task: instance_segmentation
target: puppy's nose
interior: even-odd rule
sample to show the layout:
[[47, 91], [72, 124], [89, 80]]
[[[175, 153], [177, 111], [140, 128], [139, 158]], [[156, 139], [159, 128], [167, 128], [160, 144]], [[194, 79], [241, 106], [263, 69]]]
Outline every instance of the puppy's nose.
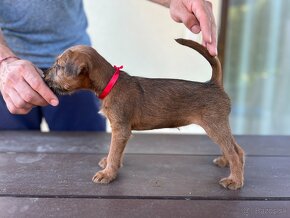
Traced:
[[46, 80], [52, 80], [54, 76], [55, 71], [56, 70], [52, 67], [47, 69], [45, 71], [44, 69], [43, 75], [43, 79]]

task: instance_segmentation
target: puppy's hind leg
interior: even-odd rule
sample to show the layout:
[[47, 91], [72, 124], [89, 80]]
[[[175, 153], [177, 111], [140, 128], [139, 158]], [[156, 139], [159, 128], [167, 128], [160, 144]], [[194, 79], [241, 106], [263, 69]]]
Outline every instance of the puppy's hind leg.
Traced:
[[117, 176], [118, 170], [122, 165], [123, 153], [128, 140], [129, 140], [131, 133], [131, 129], [126, 126], [122, 125], [114, 124], [116, 125], [112, 125], [112, 136], [110, 148], [108, 156], [104, 158], [100, 161], [99, 165], [103, 166], [104, 169], [96, 173], [92, 180], [96, 183], [108, 183], [114, 180]]
[[224, 165], [228, 162], [230, 169], [230, 173], [229, 177], [220, 180], [220, 184], [224, 187], [229, 189], [234, 190], [238, 189], [242, 187], [244, 182], [244, 152], [242, 148], [237, 144], [231, 133], [227, 117], [221, 121], [221, 118], [216, 119], [216, 120], [211, 117], [210, 120], [206, 119], [201, 126], [204, 128], [210, 138], [216, 143], [220, 145], [223, 155], [217, 159], [217, 165], [221, 164]]

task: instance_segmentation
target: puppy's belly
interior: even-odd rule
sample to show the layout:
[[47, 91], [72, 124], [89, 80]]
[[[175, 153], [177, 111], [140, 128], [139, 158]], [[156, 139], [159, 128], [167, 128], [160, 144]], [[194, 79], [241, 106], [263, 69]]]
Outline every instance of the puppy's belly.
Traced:
[[132, 128], [132, 130], [150, 130], [154, 129], [171, 128], [175, 128], [192, 124], [193, 123], [198, 123], [198, 120], [191, 117], [187, 119], [183, 117], [182, 118], [174, 117], [157, 117], [151, 116], [153, 117], [148, 117], [145, 119], [138, 120], [137, 122], [133, 123]]

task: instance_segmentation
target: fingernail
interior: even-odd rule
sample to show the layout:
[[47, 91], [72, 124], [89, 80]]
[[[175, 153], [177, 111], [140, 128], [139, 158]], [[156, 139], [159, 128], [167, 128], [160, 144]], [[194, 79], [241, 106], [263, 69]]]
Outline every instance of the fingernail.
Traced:
[[196, 34], [198, 34], [201, 30], [199, 26], [198, 25], [194, 25], [192, 28], [192, 32]]
[[210, 53], [213, 57], [216, 56], [217, 56], [217, 50], [213, 49], [211, 51], [210, 49]]
[[59, 100], [53, 99], [50, 101], [50, 104], [53, 106], [57, 106], [59, 102], [57, 101]]

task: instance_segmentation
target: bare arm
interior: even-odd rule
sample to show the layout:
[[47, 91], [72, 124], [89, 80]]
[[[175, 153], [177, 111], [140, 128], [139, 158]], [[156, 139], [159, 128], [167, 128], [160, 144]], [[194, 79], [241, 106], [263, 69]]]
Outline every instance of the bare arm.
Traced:
[[[48, 104], [54, 105], [54, 106], [58, 104], [58, 99], [53, 93], [46, 85], [43, 81], [39, 73], [40, 70], [34, 66], [31, 62], [25, 60], [21, 60], [12, 57], [16, 57], [12, 50], [8, 47], [6, 43], [3, 35], [1, 29], [0, 30], [0, 90], [7, 107], [10, 112], [14, 114], [26, 114], [35, 106], [44, 106]], [[3, 60], [8, 57], [9, 59]]]
[[203, 41], [203, 45], [207, 48], [210, 54], [214, 56], [217, 55], [217, 45], [216, 28], [215, 19], [213, 15], [212, 9], [212, 5], [209, 1], [203, 0], [149, 0], [151, 1], [170, 8], [170, 12], [172, 19], [178, 22], [182, 23], [192, 32], [196, 34], [202, 32]]
[[6, 57], [11, 56], [15, 56], [15, 55], [8, 47], [4, 39], [4, 37], [0, 28], [0, 52], [1, 50], [0, 55], [0, 60], [4, 59]]

